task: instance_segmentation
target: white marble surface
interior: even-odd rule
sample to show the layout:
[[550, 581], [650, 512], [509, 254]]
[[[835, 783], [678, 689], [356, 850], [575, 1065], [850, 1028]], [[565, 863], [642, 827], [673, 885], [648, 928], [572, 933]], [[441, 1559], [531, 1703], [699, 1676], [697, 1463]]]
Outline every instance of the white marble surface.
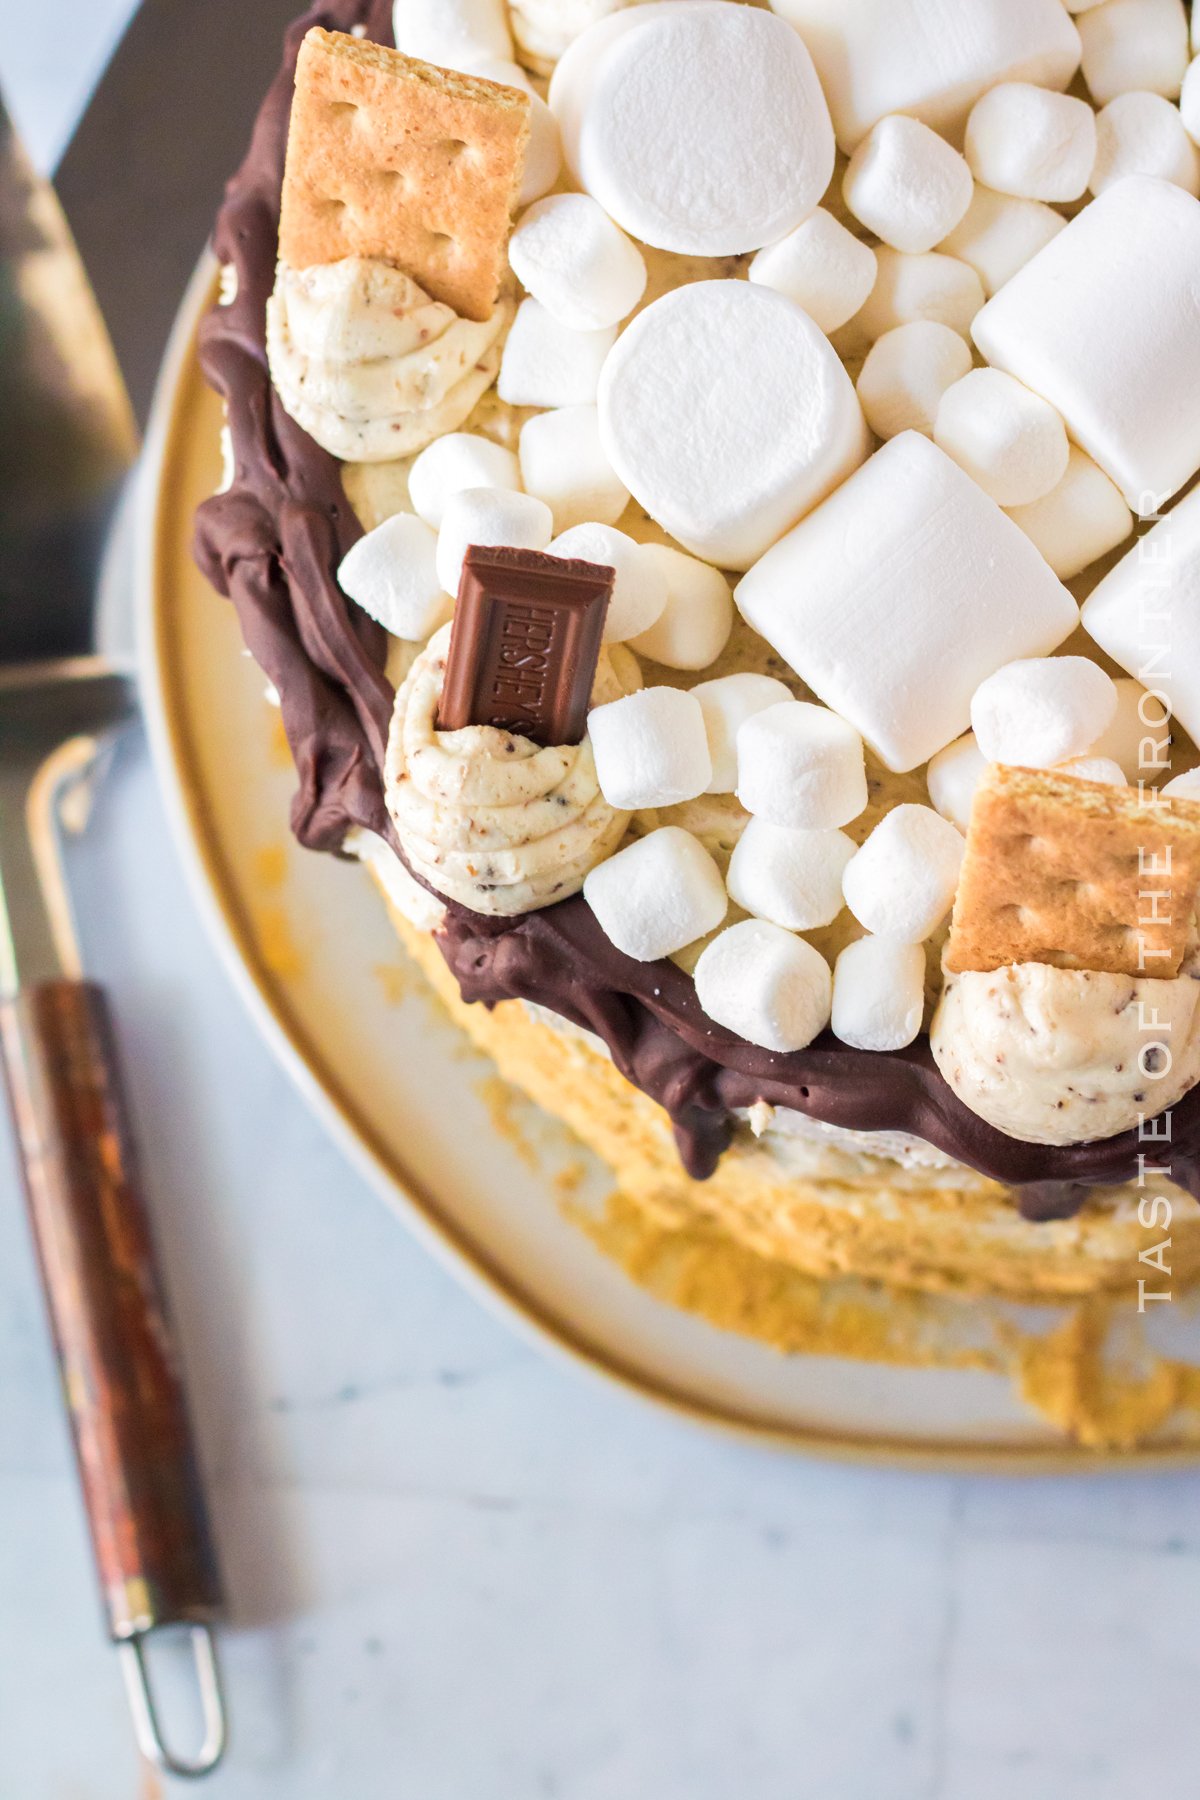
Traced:
[[[185, 897], [141, 743], [129, 744], [77, 862], [92, 966], [115, 992], [168, 1274], [181, 1326], [235, 1621], [223, 1641], [235, 1736], [213, 1800], [925, 1800], [1194, 1800], [1200, 1751], [1200, 1476], [1037, 1482], [968, 1481], [826, 1467], [702, 1434], [538, 1357], [433, 1266], [323, 1138], [246, 1024]], [[137, 1765], [115, 1663], [100, 1634], [76, 1491], [7, 1140], [0, 1138], [0, 1236], [0, 1795], [5, 1800], [150, 1800], [160, 1789]], [[0, 70], [47, 158], [62, 140], [123, 0], [1, 2]]]

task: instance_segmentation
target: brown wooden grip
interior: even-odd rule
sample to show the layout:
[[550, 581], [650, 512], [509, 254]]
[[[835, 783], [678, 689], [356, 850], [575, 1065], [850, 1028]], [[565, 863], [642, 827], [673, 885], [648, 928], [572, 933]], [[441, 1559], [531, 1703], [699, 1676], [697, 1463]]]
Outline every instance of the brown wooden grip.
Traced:
[[118, 1075], [110, 1016], [103, 992], [91, 983], [62, 980], [37, 985], [0, 1005], [0, 1035], [34, 1237], [47, 1299], [110, 1631], [118, 1640], [168, 1622], [210, 1622], [221, 1610], [220, 1584], [176, 1354], [171, 1336]]

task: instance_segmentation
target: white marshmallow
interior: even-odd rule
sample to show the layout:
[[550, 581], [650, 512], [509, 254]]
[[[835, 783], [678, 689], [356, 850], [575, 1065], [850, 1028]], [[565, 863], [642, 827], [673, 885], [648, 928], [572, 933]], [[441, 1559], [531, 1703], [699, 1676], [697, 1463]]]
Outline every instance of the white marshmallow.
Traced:
[[899, 326], [923, 319], [943, 324], [966, 337], [972, 321], [986, 300], [981, 282], [973, 268], [956, 257], [934, 252], [913, 256], [882, 246], [877, 252], [877, 273], [874, 287], [851, 325], [872, 342]]
[[512, 60], [513, 48], [504, 0], [395, 0], [393, 15], [394, 46], [405, 54], [449, 69], [470, 70], [486, 59]]
[[1187, 732], [1200, 741], [1200, 490], [1198, 486], [1133, 545], [1093, 591], [1083, 607], [1083, 627], [1109, 656], [1153, 693], [1164, 697]]
[[581, 194], [556, 194], [540, 200], [522, 215], [510, 239], [509, 254], [512, 268], [527, 291], [562, 324], [575, 331], [602, 330], [616, 324], [636, 307], [646, 287], [646, 266], [640, 252], [589, 196]]
[[1075, 15], [1091, 9], [1094, 5], [1103, 4], [1105, 0], [1062, 0], [1069, 14]]
[[1178, 96], [1188, 60], [1188, 22], [1181, 0], [1107, 0], [1079, 20], [1084, 78], [1095, 102], [1101, 107], [1119, 94], [1136, 90], [1152, 91], [1172, 100]]
[[1126, 786], [1126, 778], [1119, 764], [1110, 758], [1085, 756], [1069, 759], [1055, 767], [1055, 773], [1069, 776], [1073, 778], [1105, 785]]
[[1105, 731], [1088, 749], [1087, 757], [1109, 759], [1119, 766], [1126, 781], [1134, 785], [1140, 780], [1153, 781], [1156, 774], [1169, 766], [1168, 752], [1172, 736], [1169, 717], [1160, 698], [1128, 676], [1116, 679], [1117, 704], [1113, 719]]
[[988, 189], [1008, 195], [1046, 202], [1067, 202], [1080, 198], [1088, 185], [1096, 150], [1096, 122], [1092, 108], [1084, 101], [1021, 81], [999, 85], [978, 99], [967, 122], [964, 153], [976, 180]]
[[720, 566], [743, 569], [863, 459], [868, 437], [850, 379], [827, 339], [801, 309], [775, 291], [743, 281], [726, 280], [686, 284], [651, 304], [627, 326], [605, 364], [598, 391], [602, 442], [614, 469], [646, 511], [688, 550]]
[[748, 913], [793, 931], [812, 930], [830, 924], [843, 907], [842, 874], [856, 847], [852, 839], [840, 830], [798, 830], [779, 827], [760, 817], [751, 818], [736, 845], [728, 869], [727, 884], [730, 897]]
[[954, 898], [965, 844], [962, 834], [936, 811], [915, 803], [903, 803], [885, 814], [848, 864], [842, 881], [846, 901], [855, 918], [870, 931], [905, 943], [918, 944], [930, 937], [949, 913]]
[[862, 739], [846, 721], [824, 707], [790, 699], [752, 715], [737, 732], [737, 797], [747, 811], [776, 825], [805, 830], [824, 830], [839, 827], [860, 816], [868, 801]]
[[1133, 529], [1133, 515], [1117, 487], [1086, 453], [1071, 444], [1066, 472], [1056, 486], [1036, 502], [1010, 509], [1009, 516], [1022, 528], [1060, 578], [1068, 581], [1125, 539]]
[[529, 297], [520, 304], [504, 347], [496, 391], [502, 400], [515, 406], [559, 407], [594, 402], [603, 363], [616, 340], [616, 327], [592, 331], [577, 331], [564, 326], [537, 301]]
[[493, 488], [520, 492], [522, 485], [519, 461], [511, 450], [486, 438], [471, 433], [455, 432], [438, 438], [417, 456], [409, 471], [408, 488], [410, 501], [416, 513], [435, 530], [440, 529], [447, 500], [454, 494], [470, 488]]
[[394, 637], [423, 642], [451, 616], [452, 604], [437, 575], [437, 535], [420, 519], [409, 513], [398, 513], [382, 523], [354, 544], [339, 566], [338, 581], [343, 591]]
[[916, 119], [897, 114], [880, 120], [853, 153], [844, 176], [842, 186], [845, 203], [860, 222], [891, 246], [905, 253], [926, 253], [943, 240], [965, 214], [973, 193], [973, 178], [965, 159], [934, 131]]
[[720, 571], [667, 545], [647, 544], [639, 546], [642, 557], [659, 570], [666, 588], [666, 604], [657, 620], [630, 640], [630, 647], [638, 654], [671, 668], [694, 670], [707, 668], [721, 655], [732, 629], [734, 610], [729, 584]]
[[589, 520], [616, 523], [629, 502], [629, 491], [614, 472], [601, 444], [598, 412], [595, 406], [582, 405], [563, 408], [536, 415], [525, 422], [520, 432], [519, 455], [522, 478], [527, 491], [537, 495], [551, 507], [556, 532]]
[[948, 388], [963, 378], [972, 367], [971, 348], [957, 331], [931, 320], [916, 320], [884, 334], [873, 345], [864, 362], [855, 388], [869, 427], [879, 437], [886, 440], [909, 428], [931, 436], [940, 400]]
[[1200, 57], [1197, 57], [1189, 66], [1183, 82], [1179, 103], [1180, 115], [1186, 131], [1193, 142], [1200, 144]]
[[1186, 771], [1166, 782], [1159, 791], [1164, 795], [1196, 800], [1200, 800], [1200, 766]]
[[940, 751], [930, 760], [926, 772], [928, 791], [935, 810], [962, 831], [966, 831], [976, 790], [988, 765], [973, 732], [968, 732]]
[[900, 943], [890, 938], [869, 935], [847, 946], [838, 957], [834, 967], [831, 1025], [834, 1035], [852, 1048], [880, 1052], [897, 1051], [912, 1043], [919, 1033], [923, 1016], [926, 961], [922, 945]]
[[525, 70], [516, 62], [487, 59], [471, 65], [469, 72], [525, 92], [530, 100], [529, 130], [518, 200], [520, 207], [528, 206], [549, 192], [557, 183], [562, 164], [562, 152], [558, 124], [548, 105], [536, 91]]
[[670, 955], [721, 926], [727, 911], [726, 892], [718, 866], [698, 838], [680, 827], [668, 826], [652, 831], [593, 868], [584, 879], [583, 895], [608, 939], [624, 954], [639, 961], [653, 961]]
[[1065, 89], [1080, 61], [1079, 36], [1057, 0], [772, 0], [773, 9], [794, 25], [810, 49], [828, 99], [840, 146], [851, 151], [878, 120], [890, 113], [907, 113], [952, 136], [980, 94], [1002, 81], [1023, 79], [1050, 88]]
[[1200, 467], [1200, 293], [1195, 272], [1200, 263], [1200, 203], [1173, 184], [1133, 176], [1111, 188], [1084, 209], [983, 308], [971, 328], [977, 347], [989, 362], [1015, 376], [1057, 408], [1073, 438], [1115, 482], [1135, 511], [1153, 511]]
[[981, 684], [972, 701], [971, 720], [980, 751], [990, 761], [1023, 767], [1048, 768], [1086, 754], [1112, 723], [1118, 699], [1114, 682], [1094, 661], [1080, 655], [1017, 660], [1002, 667]]
[[1172, 182], [1194, 195], [1200, 193], [1200, 153], [1186, 130], [1178, 108], [1160, 95], [1143, 91], [1123, 93], [1107, 104], [1096, 117], [1097, 150], [1089, 186], [1096, 195], [1128, 176], [1151, 176]]
[[446, 499], [437, 545], [436, 562], [438, 578], [446, 594], [457, 597], [464, 555], [469, 546], [508, 546], [544, 552], [551, 541], [553, 522], [549, 506], [532, 495], [497, 489], [464, 489]]
[[811, 944], [769, 922], [749, 919], [726, 928], [706, 947], [695, 968], [696, 993], [701, 1007], [710, 1019], [755, 1045], [781, 1054], [806, 1048], [829, 1021], [833, 983], [828, 965]]
[[946, 454], [915, 431], [896, 436], [762, 559], [735, 589], [735, 600], [747, 621], [781, 654], [816, 694], [857, 729], [889, 768], [903, 772], [924, 762], [967, 728], [971, 697], [982, 679], [1016, 656], [1048, 653], [1078, 625], [1078, 608], [1027, 538]]
[[737, 783], [737, 733], [746, 719], [793, 697], [786, 684], [775, 678], [747, 671], [742, 671], [700, 683], [690, 690], [701, 707], [712, 764], [712, 777], [706, 793], [734, 793]]
[[563, 558], [580, 560], [613, 568], [615, 577], [604, 630], [605, 642], [624, 642], [652, 626], [667, 604], [667, 583], [661, 566], [642, 546], [611, 525], [586, 521], [557, 536], [549, 545], [550, 554]]
[[977, 272], [986, 294], [991, 296], [1065, 227], [1063, 216], [1039, 201], [1016, 198], [977, 185], [971, 204], [959, 225], [946, 237], [940, 249], [965, 261]]
[[994, 368], [973, 369], [946, 390], [939, 404], [933, 434], [935, 442], [963, 468], [1001, 507], [1030, 504], [1052, 491], [1067, 472], [1069, 448], [1064, 423], [1053, 407], [1011, 377]]
[[588, 724], [600, 790], [611, 806], [632, 811], [681, 803], [703, 793], [711, 780], [712, 769], [701, 709], [691, 694], [671, 687], [649, 687], [592, 710]]
[[818, 208], [802, 224], [780, 241], [758, 252], [748, 268], [748, 280], [778, 291], [805, 310], [824, 333], [831, 333], [852, 317], [866, 301], [877, 275], [876, 253], [824, 208]]

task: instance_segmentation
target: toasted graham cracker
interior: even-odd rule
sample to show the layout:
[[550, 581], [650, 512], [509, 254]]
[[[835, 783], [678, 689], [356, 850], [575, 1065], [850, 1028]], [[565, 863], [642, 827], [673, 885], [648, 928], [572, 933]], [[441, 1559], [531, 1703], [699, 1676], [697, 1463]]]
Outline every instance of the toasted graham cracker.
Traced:
[[1177, 975], [1185, 952], [1200, 881], [1200, 804], [1180, 799], [1141, 799], [1137, 790], [1082, 781], [1049, 771], [993, 766], [975, 795], [945, 965], [951, 972], [986, 971], [1021, 962], [1166, 978]]
[[529, 127], [529, 99], [518, 90], [427, 64], [352, 36], [313, 27], [304, 38], [298, 57], [281, 204], [279, 256], [296, 269], [354, 256], [379, 258], [400, 267], [434, 297], [467, 318], [484, 321], [493, 311], [504, 272], [511, 216], [518, 194]]

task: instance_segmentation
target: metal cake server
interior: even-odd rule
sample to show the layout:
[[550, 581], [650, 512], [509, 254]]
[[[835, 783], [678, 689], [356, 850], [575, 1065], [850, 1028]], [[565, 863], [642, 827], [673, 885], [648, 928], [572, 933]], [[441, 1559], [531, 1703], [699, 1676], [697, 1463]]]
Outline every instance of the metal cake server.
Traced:
[[[102, 320], [54, 194], [31, 170], [0, 108], [0, 1046], [40, 1269], [59, 1363], [109, 1630], [119, 1650], [140, 1749], [170, 1774], [200, 1775], [216, 1766], [225, 1745], [225, 1716], [211, 1630], [224, 1604], [188, 1416], [116, 1065], [112, 1027], [103, 991], [84, 976], [61, 859], [61, 833], [82, 825], [89, 788], [117, 734], [136, 716], [136, 693], [128, 661], [88, 654], [102, 545], [136, 450], [134, 419]], [[203, 1742], [191, 1756], [175, 1755], [165, 1744], [143, 1653], [148, 1636], [166, 1625], [188, 1629], [203, 1722]]]

